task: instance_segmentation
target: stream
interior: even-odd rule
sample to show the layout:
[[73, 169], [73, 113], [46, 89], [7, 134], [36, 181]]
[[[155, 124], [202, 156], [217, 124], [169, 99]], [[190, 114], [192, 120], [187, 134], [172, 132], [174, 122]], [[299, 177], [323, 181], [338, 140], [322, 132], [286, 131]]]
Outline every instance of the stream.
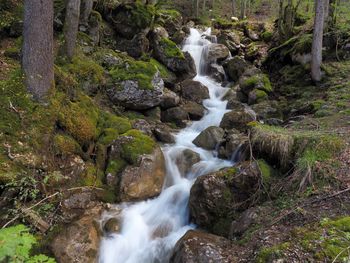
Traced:
[[[196, 227], [190, 221], [188, 203], [191, 187], [197, 177], [233, 165], [230, 161], [219, 159], [215, 151], [208, 151], [194, 145], [192, 141], [206, 128], [212, 126], [219, 126], [223, 115], [227, 112], [226, 107], [227, 102], [222, 100], [228, 89], [223, 87], [217, 82], [202, 73], [206, 65], [205, 54], [206, 46], [212, 43], [202, 35], [210, 36], [212, 30], [202, 32], [192, 28], [183, 48], [184, 51], [188, 51], [194, 59], [197, 70], [197, 75], [194, 79], [208, 87], [210, 98], [204, 101], [203, 104], [207, 110], [205, 115], [200, 121], [195, 121], [175, 135], [175, 143], [161, 147], [165, 157], [167, 173], [162, 192], [157, 198], [131, 204], [123, 204], [121, 228], [120, 233], [104, 238], [101, 243], [99, 261], [101, 263], [164, 263], [169, 261], [172, 250], [177, 242], [187, 231]], [[181, 176], [176, 161], [186, 148], [200, 154], [201, 161], [195, 164], [185, 177]]]

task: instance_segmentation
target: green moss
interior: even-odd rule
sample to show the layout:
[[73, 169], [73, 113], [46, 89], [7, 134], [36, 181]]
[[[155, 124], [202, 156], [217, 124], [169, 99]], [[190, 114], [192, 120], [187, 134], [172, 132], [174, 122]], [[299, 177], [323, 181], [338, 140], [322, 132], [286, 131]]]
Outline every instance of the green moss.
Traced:
[[53, 139], [55, 148], [59, 154], [80, 154], [82, 151], [80, 146], [71, 136], [62, 134], [56, 134]]
[[311, 103], [312, 106], [315, 111], [319, 110], [325, 103], [325, 101], [320, 99], [318, 100], [316, 100]]
[[97, 129], [97, 125], [99, 113], [98, 109], [93, 102], [88, 96], [80, 94], [76, 102], [66, 101], [58, 115], [59, 125], [62, 127], [74, 138], [82, 145], [88, 145], [91, 141], [95, 140], [98, 134]]
[[236, 167], [232, 167], [224, 170], [223, 171], [223, 172], [219, 174], [219, 175], [223, 177], [227, 180], [233, 179], [231, 178], [239, 172], [239, 169]]
[[98, 127], [101, 129], [111, 128], [117, 131], [118, 135], [126, 132], [132, 128], [132, 126], [129, 120], [129, 119], [122, 117], [117, 116], [108, 112], [101, 111], [100, 114], [98, 123]]
[[103, 185], [103, 183], [104, 173], [95, 166], [94, 164], [90, 163], [86, 163], [85, 170], [83, 174], [81, 176], [81, 183], [83, 186], [87, 186], [102, 187]]
[[157, 67], [152, 64], [148, 62], [141, 61], [137, 61], [130, 58], [125, 61], [124, 65], [117, 66], [113, 68], [110, 72], [110, 74], [113, 80], [118, 82], [130, 80], [137, 81], [140, 89], [150, 90], [154, 89], [152, 83], [154, 77], [157, 72]]
[[143, 154], [148, 154], [152, 153], [153, 150], [156, 145], [156, 144], [153, 139], [139, 131], [140, 130], [131, 130], [122, 135], [127, 136], [132, 138], [131, 142], [126, 143], [122, 145], [122, 158], [124, 159], [131, 164], [136, 164], [139, 156]]
[[181, 16], [180, 12], [176, 11], [178, 10], [170, 9], [158, 9], [157, 12], [157, 16], [165, 16], [173, 18], [173, 19], [180, 18]]
[[221, 236], [228, 237], [229, 235], [229, 230], [231, 226], [232, 220], [233, 219], [229, 217], [225, 217], [223, 218], [219, 218], [215, 221], [213, 226], [212, 227], [212, 232], [216, 234]]
[[130, 10], [131, 14], [130, 21], [131, 21], [136, 24], [138, 28], [152, 27], [154, 19], [156, 12], [155, 6], [146, 4], [142, 4], [141, 1], [137, 0], [135, 4], [133, 5], [129, 5], [126, 7]]
[[270, 42], [272, 40], [273, 34], [273, 33], [269, 31], [265, 31], [261, 34], [261, 38], [266, 42]]
[[128, 164], [125, 160], [121, 159], [115, 159], [117, 160], [113, 160], [109, 161], [109, 162], [106, 169], [106, 174], [118, 175], [121, 171], [122, 172], [127, 165]]
[[271, 166], [267, 164], [265, 160], [261, 159], [257, 160], [257, 162], [261, 173], [262, 179], [264, 184], [269, 185], [271, 183], [272, 177], [274, 172]]
[[290, 245], [291, 244], [287, 242], [275, 246], [269, 247], [265, 247], [260, 250], [255, 261], [257, 263], [262, 263], [271, 262], [276, 259], [277, 259], [282, 256], [283, 251], [287, 250]]
[[270, 81], [267, 75], [265, 74], [258, 74], [253, 76], [252, 76], [244, 80], [243, 84], [242, 82], [243, 87], [247, 89], [251, 89], [255, 88], [259, 90], [267, 92], [267, 93], [272, 92], [272, 86]]
[[156, 60], [152, 58], [151, 57], [150, 62], [151, 64], [157, 68], [160, 73], [160, 76], [163, 78], [168, 78], [170, 74], [167, 68], [162, 64]]
[[265, 91], [257, 89], [257, 90], [254, 91], [256, 95], [256, 99], [257, 103], [258, 103], [267, 99], [268, 97], [267, 93]]
[[162, 38], [159, 43], [160, 47], [163, 49], [166, 56], [167, 57], [172, 58], [176, 58], [184, 60], [185, 58], [183, 53], [179, 48], [174, 42], [167, 38]]
[[98, 142], [104, 145], [109, 145], [117, 138], [119, 134], [117, 130], [112, 128], [107, 128], [103, 130], [98, 140]]

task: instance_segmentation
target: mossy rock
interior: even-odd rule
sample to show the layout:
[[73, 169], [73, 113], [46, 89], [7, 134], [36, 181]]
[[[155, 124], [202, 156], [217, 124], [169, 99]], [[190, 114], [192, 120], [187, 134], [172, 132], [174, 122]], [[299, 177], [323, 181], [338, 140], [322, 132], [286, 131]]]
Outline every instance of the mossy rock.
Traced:
[[107, 166], [106, 170], [106, 174], [110, 174], [109, 173], [113, 175], [117, 175], [124, 170], [124, 169], [128, 164], [125, 160], [121, 159], [118, 159], [114, 160], [110, 160]]
[[95, 140], [98, 134], [97, 126], [99, 114], [99, 110], [88, 96], [80, 94], [78, 98], [78, 101], [74, 102], [69, 101], [64, 104], [58, 116], [59, 125], [62, 127], [74, 138], [82, 145], [90, 145], [91, 141]]
[[[113, 114], [107, 112], [101, 111], [99, 116], [98, 125], [99, 130], [101, 135], [99, 139], [100, 142], [106, 145], [110, 143], [117, 138], [118, 135], [126, 132], [132, 128], [132, 126], [129, 120], [129, 119], [122, 117], [117, 116]], [[106, 142], [102, 142], [102, 140], [104, 141]]]
[[261, 34], [261, 38], [266, 42], [270, 42], [272, 40], [273, 34], [273, 33], [269, 31], [265, 31]]
[[257, 74], [240, 80], [240, 87], [242, 91], [246, 94], [248, 94], [251, 90], [256, 89], [263, 91], [266, 93], [270, 93], [273, 91], [271, 83], [267, 75], [265, 74]]
[[63, 134], [56, 134], [53, 139], [55, 148], [58, 151], [56, 152], [63, 155], [72, 154], [81, 154], [82, 152], [81, 148], [77, 141], [74, 140], [71, 136]]
[[183, 53], [180, 48], [176, 45], [176, 43], [171, 40], [167, 38], [163, 38], [159, 41], [159, 45], [162, 50], [163, 50], [164, 54], [167, 58], [176, 58], [178, 59], [185, 60], [184, 54]]
[[155, 141], [150, 137], [142, 133], [141, 131], [137, 130], [131, 130], [123, 134], [123, 136], [131, 137], [132, 138], [131, 142], [123, 144], [122, 145], [122, 158], [126, 160], [128, 163], [132, 164], [136, 164], [140, 155], [147, 154], [151, 154], [156, 145]]
[[82, 173], [81, 178], [81, 185], [86, 186], [102, 187], [103, 185], [104, 175], [103, 171], [102, 171], [96, 167], [96, 165], [92, 163], [86, 163], [84, 173]]

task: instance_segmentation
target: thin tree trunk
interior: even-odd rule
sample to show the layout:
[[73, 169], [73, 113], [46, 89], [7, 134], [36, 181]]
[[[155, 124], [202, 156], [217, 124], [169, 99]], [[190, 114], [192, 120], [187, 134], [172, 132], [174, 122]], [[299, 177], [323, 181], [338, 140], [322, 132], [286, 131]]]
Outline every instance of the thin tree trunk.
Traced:
[[23, 43], [23, 49], [22, 66], [25, 76], [25, 83], [29, 92], [32, 94], [34, 99], [38, 101], [45, 101], [46, 98], [50, 89], [54, 85], [53, 54], [53, 18], [54, 14], [53, 9], [53, 1], [31, 0], [24, 0], [24, 20]]
[[68, 0], [66, 10], [66, 14], [64, 28], [64, 39], [65, 37], [64, 49], [65, 55], [71, 60], [73, 57], [75, 53], [75, 49], [78, 30], [79, 25], [80, 7], [80, 0]]
[[323, 38], [324, 20], [324, 14], [325, 6], [324, 8], [325, 0], [315, 0], [315, 5], [316, 5], [313, 36], [312, 47], [311, 73], [312, 80], [317, 82], [321, 80], [321, 73], [322, 53]]
[[205, 14], [206, 8], [206, 0], [203, 0], [202, 10], [202, 14]]
[[330, 0], [323, 0], [325, 1], [324, 6], [324, 31], [327, 32], [328, 30], [329, 22], [328, 24], [329, 20], [329, 10], [330, 10], [329, 8]]
[[88, 24], [89, 18], [93, 8], [93, 0], [81, 0], [81, 9], [80, 20], [80, 24], [85, 25], [83, 26], [88, 26]]
[[241, 0], [241, 10], [240, 19], [244, 19], [246, 16], [246, 0]]
[[232, 15], [235, 16], [236, 8], [236, 1], [234, 0], [232, 0]]

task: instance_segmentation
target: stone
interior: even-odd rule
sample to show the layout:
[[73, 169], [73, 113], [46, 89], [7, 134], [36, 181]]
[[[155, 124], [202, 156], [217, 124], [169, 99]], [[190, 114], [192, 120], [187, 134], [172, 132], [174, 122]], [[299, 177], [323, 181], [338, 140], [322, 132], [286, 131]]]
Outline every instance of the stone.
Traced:
[[129, 56], [133, 57], [134, 58], [139, 58], [144, 54], [148, 52], [150, 43], [149, 42], [149, 41], [144, 33], [139, 33], [134, 36], [131, 40], [122, 38], [117, 38], [116, 44], [116, 48], [121, 51], [127, 52]]
[[209, 74], [209, 76], [218, 82], [224, 82], [226, 78], [225, 72], [223, 66], [216, 64], [210, 64], [207, 70], [208, 70], [207, 74]]
[[167, 127], [168, 126], [162, 125], [157, 125], [154, 129], [153, 131], [154, 135], [158, 141], [165, 143], [175, 143], [175, 139], [173, 135], [172, 135], [170, 131]]
[[103, 230], [106, 234], [107, 236], [113, 234], [117, 233], [119, 232], [121, 227], [120, 224], [121, 224], [120, 219], [112, 217], [105, 222], [103, 226]]
[[172, 255], [170, 261], [170, 263], [227, 263], [239, 262], [232, 248], [232, 244], [228, 239], [207, 233], [194, 230], [189, 230], [176, 244]]
[[178, 106], [180, 102], [180, 97], [174, 92], [170, 90], [166, 89], [164, 89], [164, 93], [160, 105], [162, 109], [167, 109]]
[[226, 135], [225, 141], [220, 145], [219, 150], [219, 157], [222, 158], [232, 160], [237, 162], [238, 161], [244, 161], [246, 158], [245, 154], [248, 141], [248, 137], [245, 135], [239, 132], [238, 130], [233, 129], [229, 131], [228, 131]]
[[208, 45], [207, 50], [207, 58], [208, 62], [219, 62], [224, 60], [230, 56], [230, 52], [228, 48], [225, 45], [221, 44], [217, 44], [213, 43], [213, 44]]
[[229, 76], [233, 81], [237, 81], [240, 77], [250, 65], [249, 63], [242, 58], [238, 56], [235, 56], [223, 64], [227, 76]]
[[187, 112], [190, 120], [200, 120], [204, 115], [206, 111], [205, 107], [203, 105], [190, 101], [189, 101], [182, 105], [183, 110]]
[[152, 131], [152, 127], [146, 120], [142, 119], [138, 119], [132, 122], [132, 128], [135, 129], [139, 130], [145, 134], [149, 136], [151, 136], [153, 135]]
[[241, 110], [236, 111], [236, 110], [228, 112], [229, 113], [224, 114], [223, 118], [220, 124], [220, 127], [224, 129], [232, 129], [234, 128], [240, 131], [244, 131], [247, 129], [247, 125], [248, 123], [256, 120], [256, 118], [255, 114], [252, 110], [248, 108], [243, 108], [245, 109]]
[[209, 98], [209, 92], [208, 88], [201, 83], [197, 81], [191, 80], [186, 80], [180, 83], [181, 89], [181, 94], [184, 99], [189, 100], [195, 102], [199, 104], [202, 104], [203, 100]]
[[190, 119], [189, 118], [188, 113], [181, 107], [174, 107], [161, 112], [161, 120], [162, 122], [175, 123], [178, 127], [182, 128], [186, 127], [186, 120]]
[[201, 159], [199, 154], [189, 149], [186, 149], [177, 157], [176, 162], [177, 166], [181, 175], [181, 176], [185, 177], [188, 172], [190, 172], [193, 165], [199, 162]]
[[244, 211], [237, 219], [232, 222], [230, 229], [230, 233], [229, 235], [230, 239], [236, 238], [237, 237], [241, 237], [249, 228], [251, 226], [256, 222], [258, 217], [257, 208], [252, 207]]
[[112, 102], [118, 105], [124, 106], [129, 109], [138, 110], [144, 110], [152, 108], [157, 106], [161, 103], [164, 90], [164, 83], [160, 76], [158, 71], [154, 76], [152, 83], [153, 89], [142, 89], [140, 88], [137, 80], [127, 80], [120, 83], [121, 88], [116, 88], [114, 87], [107, 89], [107, 94]]
[[219, 127], [213, 126], [207, 128], [198, 135], [193, 141], [194, 144], [199, 147], [203, 148], [207, 150], [214, 150], [223, 139], [225, 133], [223, 129]]
[[58, 262], [81, 262], [92, 263], [98, 261], [98, 252], [100, 244], [100, 227], [97, 221], [99, 218], [102, 210], [102, 206], [95, 206], [94, 208], [86, 211], [84, 216], [67, 226], [62, 227], [57, 236], [53, 240], [51, 244], [51, 249], [55, 257]]
[[131, 166], [127, 166], [121, 175], [120, 183], [119, 196], [120, 201], [124, 202], [145, 200], [156, 196], [160, 194], [165, 178], [166, 171], [165, 170], [165, 162], [163, 154], [160, 147], [156, 147], [152, 154], [145, 155], [141, 155], [139, 165]]

